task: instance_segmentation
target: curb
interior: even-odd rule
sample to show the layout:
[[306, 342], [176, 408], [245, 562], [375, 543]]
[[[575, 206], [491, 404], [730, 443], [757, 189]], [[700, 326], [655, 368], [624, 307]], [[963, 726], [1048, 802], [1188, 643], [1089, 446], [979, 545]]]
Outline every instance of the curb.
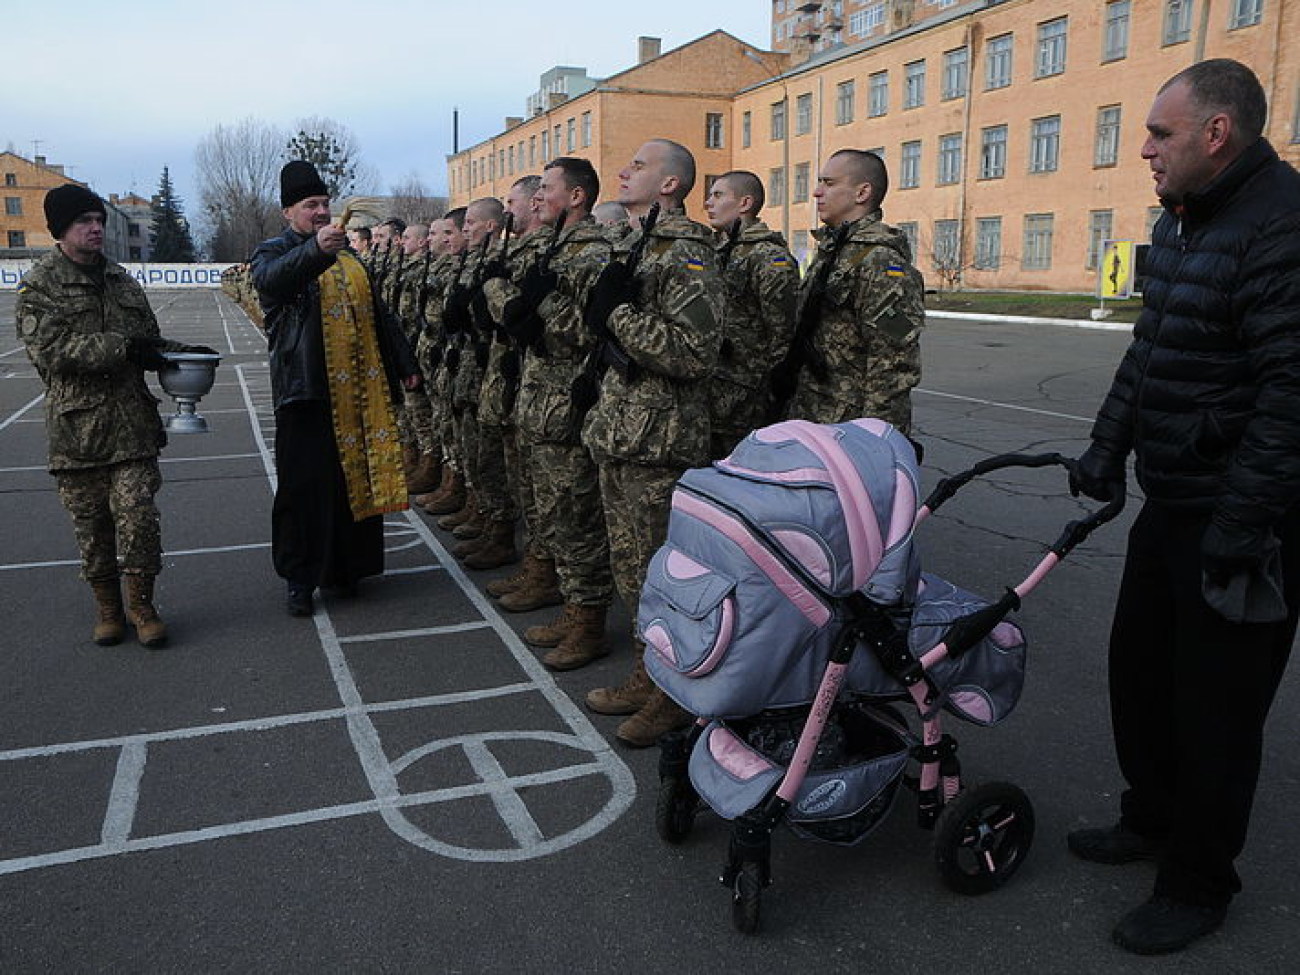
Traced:
[[927, 310], [926, 318], [949, 319], [975, 321], [988, 321], [1015, 324], [1049, 325], [1107, 331], [1132, 331], [1134, 323], [1112, 322], [1099, 322], [1070, 319], [994, 314], [978, 314], [974, 313]]

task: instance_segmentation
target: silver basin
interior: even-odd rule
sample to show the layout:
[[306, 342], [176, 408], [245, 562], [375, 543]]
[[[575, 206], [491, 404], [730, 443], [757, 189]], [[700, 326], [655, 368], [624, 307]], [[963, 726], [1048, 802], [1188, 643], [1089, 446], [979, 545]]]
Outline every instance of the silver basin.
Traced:
[[168, 430], [178, 433], [196, 433], [207, 432], [209, 428], [206, 419], [196, 411], [197, 402], [213, 387], [216, 368], [222, 357], [218, 354], [178, 352], [162, 352], [163, 356], [172, 364], [158, 372], [160, 385], [177, 403], [177, 412], [166, 418], [165, 425]]

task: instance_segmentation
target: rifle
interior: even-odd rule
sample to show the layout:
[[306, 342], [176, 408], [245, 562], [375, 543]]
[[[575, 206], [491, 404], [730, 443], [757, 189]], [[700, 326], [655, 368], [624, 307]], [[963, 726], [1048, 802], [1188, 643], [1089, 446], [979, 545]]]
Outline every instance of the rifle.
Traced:
[[429, 325], [424, 310], [428, 295], [428, 277], [433, 253], [431, 247], [426, 245], [426, 252], [422, 264], [420, 282], [416, 299], [415, 328], [417, 336], [429, 330]]
[[794, 394], [799, 374], [805, 364], [816, 379], [823, 381], [827, 378], [827, 364], [823, 355], [813, 348], [812, 338], [820, 322], [822, 301], [827, 283], [839, 255], [850, 234], [850, 224], [846, 223], [835, 229], [823, 249], [823, 260], [810, 284], [800, 311], [790, 347], [785, 356], [772, 371], [769, 382], [772, 396], [768, 417], [770, 423], [783, 418], [785, 409]]
[[553, 235], [537, 263], [527, 270], [518, 285], [520, 293], [508, 301], [503, 310], [501, 327], [503, 331], [515, 340], [521, 350], [530, 349], [539, 356], [546, 357], [546, 352], [543, 338], [544, 324], [537, 312], [541, 303], [555, 286], [555, 282], [547, 280], [550, 275], [549, 267], [562, 242], [562, 232], [567, 219], [567, 211], [562, 211], [553, 228]]
[[468, 246], [462, 249], [456, 271], [444, 302], [444, 306], [441, 314], [444, 333], [446, 340], [445, 361], [449, 374], [454, 376], [458, 369], [460, 358], [460, 349], [456, 337], [463, 327], [460, 321], [448, 310], [452, 297], [460, 287], [460, 281], [470, 252]]
[[[616, 304], [604, 311], [604, 318], [596, 322], [597, 314], [587, 324], [595, 329], [597, 337], [596, 345], [586, 359], [582, 370], [571, 385], [571, 397], [579, 415], [584, 415], [595, 403], [599, 396], [600, 384], [607, 369], [612, 367], [628, 382], [634, 381], [637, 374], [636, 365], [631, 358], [619, 345], [607, 325], [608, 314]], [[632, 246], [624, 262], [610, 262], [593, 287], [593, 293], [601, 286], [601, 281], [608, 273], [613, 280], [621, 279], [625, 288], [635, 284], [635, 274], [660, 213], [660, 204], [655, 202], [641, 222], [641, 235]]]
[[720, 271], [726, 270], [738, 239], [743, 229], [743, 220], [738, 216], [728, 229], [725, 240], [718, 253]]

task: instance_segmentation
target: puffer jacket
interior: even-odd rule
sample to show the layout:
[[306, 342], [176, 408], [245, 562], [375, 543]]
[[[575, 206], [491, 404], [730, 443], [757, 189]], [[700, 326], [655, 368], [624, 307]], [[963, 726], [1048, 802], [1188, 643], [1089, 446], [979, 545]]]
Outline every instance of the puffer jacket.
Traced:
[[[300, 234], [290, 228], [279, 236], [262, 242], [251, 259], [252, 276], [265, 317], [274, 408], [301, 401], [328, 401], [328, 388], [320, 310], [319, 276], [335, 263], [336, 257], [321, 252], [313, 235]], [[418, 373], [418, 368], [405, 335], [385, 305], [376, 298], [374, 304], [378, 343], [394, 402], [401, 401], [400, 379]]]
[[1149, 500], [1188, 511], [1211, 512], [1216, 522], [1248, 529], [1269, 525], [1300, 499], [1300, 175], [1261, 138], [1204, 189], [1165, 213], [1157, 223], [1147, 261], [1143, 311], [1091, 435], [1117, 475], [1129, 450], [1134, 451], [1137, 477]]

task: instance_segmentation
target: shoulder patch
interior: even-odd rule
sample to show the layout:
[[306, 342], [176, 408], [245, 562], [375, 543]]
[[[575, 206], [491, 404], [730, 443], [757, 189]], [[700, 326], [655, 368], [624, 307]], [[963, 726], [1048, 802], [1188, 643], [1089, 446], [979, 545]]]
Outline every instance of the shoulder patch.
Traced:
[[704, 263], [700, 260], [692, 258], [688, 258], [685, 262], [685, 266], [687, 270], [698, 272], [702, 272], [706, 269]]
[[901, 265], [891, 264], [886, 267], [886, 275], [895, 278], [901, 278], [906, 276], [906, 271]]
[[786, 257], [782, 256], [773, 259], [770, 263], [773, 268], [788, 268], [792, 266], [791, 260]]

